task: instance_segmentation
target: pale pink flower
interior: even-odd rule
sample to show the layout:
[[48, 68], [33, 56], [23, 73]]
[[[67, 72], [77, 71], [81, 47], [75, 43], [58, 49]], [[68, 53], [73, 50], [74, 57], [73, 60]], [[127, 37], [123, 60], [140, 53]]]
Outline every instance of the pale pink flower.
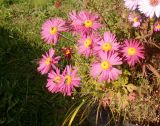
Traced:
[[79, 87], [80, 81], [80, 77], [78, 77], [77, 72], [77, 68], [74, 68], [74, 69], [70, 66], [72, 65], [70, 65], [66, 66], [66, 67], [62, 74], [64, 77], [64, 83], [61, 87], [61, 89], [60, 89], [63, 94], [66, 95], [71, 96], [72, 93], [75, 87]]
[[136, 93], [132, 92], [130, 93], [129, 93], [128, 97], [128, 101], [132, 102], [135, 101], [137, 96]]
[[154, 31], [156, 32], [160, 32], [160, 20], [159, 20], [155, 22], [154, 27]]
[[135, 10], [137, 7], [139, 0], [124, 0], [125, 2], [125, 6], [130, 10]]
[[42, 55], [42, 57], [39, 62], [39, 67], [37, 69], [41, 74], [45, 74], [48, 73], [52, 66], [55, 67], [55, 64], [57, 64], [60, 58], [58, 55], [58, 57], [54, 57], [55, 51], [52, 47], [49, 51], [50, 52], [46, 52], [46, 53]]
[[54, 45], [56, 44], [58, 40], [60, 35], [58, 35], [62, 32], [67, 30], [65, 27], [65, 21], [61, 20], [63, 19], [57, 18], [53, 18], [51, 19], [46, 21], [42, 26], [41, 33], [41, 37], [46, 43], [50, 44], [54, 44]]
[[119, 55], [117, 53], [107, 52], [109, 53], [103, 52], [98, 56], [100, 56], [100, 60], [97, 61], [91, 65], [90, 75], [95, 78], [98, 78], [98, 81], [101, 82], [105, 81], [109, 82], [115, 80], [117, 80], [119, 75], [122, 73], [121, 70], [119, 70], [113, 66], [120, 65], [122, 64], [121, 58], [117, 56]]
[[103, 36], [103, 39], [101, 41], [97, 42], [95, 46], [94, 47], [95, 52], [99, 54], [99, 53], [106, 52], [113, 52], [118, 50], [119, 48], [119, 44], [117, 42], [116, 36], [110, 32], [105, 32]]
[[70, 14], [70, 17], [72, 21], [72, 25], [75, 29], [74, 30], [78, 33], [84, 34], [88, 34], [92, 32], [93, 31], [97, 31], [101, 26], [101, 24], [99, 22], [99, 18], [98, 16], [93, 14], [89, 12], [84, 11], [80, 11], [82, 12], [79, 12], [79, 14], [77, 14], [74, 12]]
[[144, 14], [148, 17], [152, 18], [152, 17], [156, 16], [158, 19], [160, 16], [160, 0], [139, 0], [138, 4], [139, 6], [139, 11]]
[[100, 40], [99, 36], [94, 34], [90, 34], [92, 35], [85, 35], [81, 36], [81, 37], [78, 41], [78, 53], [87, 57], [92, 56], [94, 52], [93, 47], [96, 45], [94, 44], [100, 41]]
[[61, 86], [64, 82], [63, 77], [60, 73], [60, 70], [57, 68], [56, 67], [54, 72], [54, 70], [51, 70], [48, 74], [47, 85], [46, 86], [50, 92], [55, 93], [60, 92], [60, 88]]
[[133, 27], [139, 27], [141, 24], [142, 20], [140, 16], [140, 15], [134, 13], [130, 13], [128, 18], [131, 23], [132, 23]]
[[124, 59], [125, 59], [130, 66], [134, 66], [137, 62], [140, 62], [140, 59], [144, 59], [144, 48], [142, 44], [137, 40], [125, 40], [124, 43], [123, 47], [121, 51], [123, 54]]
[[101, 102], [103, 107], [105, 108], [111, 104], [111, 101], [108, 96], [105, 96], [102, 100]]

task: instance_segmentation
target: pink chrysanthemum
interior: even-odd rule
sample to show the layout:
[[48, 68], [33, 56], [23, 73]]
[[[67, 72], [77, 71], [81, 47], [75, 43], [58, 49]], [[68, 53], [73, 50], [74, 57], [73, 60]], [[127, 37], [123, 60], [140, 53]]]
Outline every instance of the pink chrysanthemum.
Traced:
[[116, 36], [110, 32], [105, 32], [103, 38], [104, 39], [98, 42], [97, 43], [94, 48], [95, 52], [99, 54], [99, 53], [106, 52], [113, 52], [118, 50], [119, 48], [119, 44], [117, 42]]
[[128, 101], [133, 102], [135, 101], [137, 96], [136, 93], [132, 92], [130, 93], [129, 93], [128, 97]]
[[76, 11], [73, 11], [69, 13], [69, 17], [71, 20], [71, 26], [70, 24], [71, 28], [70, 27], [71, 31], [72, 29], [73, 35], [77, 33], [75, 32], [78, 31], [77, 26], [77, 21], [79, 17]]
[[71, 65], [69, 66], [70, 65], [66, 66], [66, 67], [62, 74], [64, 77], [64, 83], [61, 87], [61, 89], [60, 89], [63, 94], [66, 95], [70, 96], [72, 93], [74, 89], [74, 87], [79, 87], [80, 81], [80, 77], [78, 77], [77, 72], [77, 68], [73, 69], [72, 69]]
[[68, 30], [64, 27], [65, 25], [65, 21], [61, 20], [63, 19], [58, 18], [54, 18], [49, 20], [48, 20], [42, 25], [41, 36], [42, 39], [49, 44], [54, 43], [52, 44], [56, 44], [58, 40], [59, 37], [59, 33], [63, 31], [64, 31]]
[[158, 21], [154, 24], [154, 31], [159, 32], [160, 30], [160, 20]]
[[128, 16], [129, 21], [133, 24], [133, 27], [139, 27], [141, 24], [142, 20], [140, 16], [134, 13], [132, 14], [133, 13], [129, 14], [129, 18]]
[[48, 75], [47, 84], [46, 86], [50, 92], [55, 93], [59, 92], [60, 90], [60, 88], [64, 81], [63, 82], [63, 77], [60, 73], [60, 70], [57, 68], [55, 68], [55, 71], [51, 70]]
[[124, 43], [121, 53], [122, 51], [123, 55], [123, 56], [127, 62], [130, 66], [134, 66], [137, 62], [140, 62], [140, 59], [144, 59], [144, 48], [142, 44], [137, 40], [125, 40]]
[[71, 14], [70, 13], [70, 17], [72, 21], [72, 26], [76, 29], [73, 29], [77, 31], [76, 32], [84, 34], [88, 34], [92, 32], [93, 30], [96, 31], [101, 27], [101, 24], [97, 21], [99, 21], [99, 17], [97, 15], [93, 15], [92, 13], [84, 11], [82, 11], [78, 14], [75, 13], [75, 12]]
[[151, 18], [154, 17], [155, 14], [157, 18], [160, 17], [160, 0], [141, 0], [138, 2], [139, 8], [139, 9], [141, 12], [142, 13], [146, 15], [146, 16]]
[[123, 0], [125, 1], [125, 5], [128, 9], [133, 10], [135, 10], [137, 7], [139, 0]]
[[100, 58], [100, 61], [98, 61], [92, 64], [91, 67], [90, 73], [92, 77], [93, 76], [95, 79], [97, 76], [98, 80], [98, 81], [102, 82], [104, 81], [111, 82], [109, 81], [114, 80], [118, 79], [119, 74], [121, 74], [121, 70], [119, 70], [114, 67], [115, 65], [119, 65], [122, 64], [121, 58], [117, 56], [119, 55], [117, 53], [107, 52], [109, 53], [103, 52], [99, 54]]
[[93, 48], [95, 44], [96, 43], [101, 40], [100, 39], [98, 36], [99, 35], [92, 34], [88, 36], [87, 35], [81, 36], [80, 40], [78, 40], [78, 53], [83, 55], [87, 57], [91, 56], [93, 53]]
[[69, 16], [72, 21], [75, 21], [79, 18], [77, 12], [75, 11], [73, 11], [69, 13]]
[[39, 62], [39, 67], [36, 69], [42, 74], [44, 74], [48, 73], [52, 66], [55, 67], [55, 64], [57, 64], [60, 58], [58, 55], [58, 57], [54, 57], [55, 51], [55, 50], [51, 48], [49, 51], [50, 52], [46, 52], [44, 55], [43, 53], [41, 60]]

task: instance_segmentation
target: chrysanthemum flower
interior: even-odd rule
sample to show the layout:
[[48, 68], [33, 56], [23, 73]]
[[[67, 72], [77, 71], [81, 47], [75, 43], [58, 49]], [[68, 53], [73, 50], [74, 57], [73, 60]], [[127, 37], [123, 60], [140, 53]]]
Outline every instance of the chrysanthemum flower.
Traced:
[[99, 21], [99, 17], [98, 16], [93, 14], [89, 12], [83, 11], [81, 11], [78, 15], [74, 12], [75, 13], [70, 14], [70, 19], [71, 17], [73, 27], [75, 28], [76, 32], [84, 34], [88, 34], [92, 32], [92, 30], [97, 31], [101, 26], [101, 24], [97, 21]]
[[105, 32], [103, 36], [103, 40], [102, 40], [98, 42], [97, 43], [94, 47], [95, 52], [99, 53], [97, 54], [104, 52], [113, 52], [118, 50], [119, 48], [119, 44], [117, 42], [116, 36], [110, 32]]
[[125, 5], [128, 9], [133, 10], [135, 10], [137, 7], [139, 0], [123, 0], [125, 1]]
[[141, 25], [142, 19], [141, 18], [138, 14], [134, 13], [130, 13], [128, 18], [129, 20], [133, 25], [133, 27], [139, 27]]
[[144, 59], [144, 48], [142, 44], [137, 40], [125, 40], [124, 43], [121, 53], [122, 51], [123, 55], [123, 56], [127, 62], [130, 66], [134, 66], [137, 62], [140, 62], [140, 59]]
[[73, 34], [76, 34], [76, 31], [78, 31], [77, 25], [78, 23], [77, 22], [79, 17], [77, 12], [75, 11], [73, 11], [69, 13], [69, 17], [71, 20], [71, 26], [70, 24], [71, 28], [70, 29], [72, 30]]
[[75, 11], [73, 11], [69, 13], [69, 17], [71, 20], [74, 26], [74, 23], [76, 23], [76, 19], [77, 21], [79, 17], [77, 12]]
[[42, 74], [44, 74], [48, 73], [52, 66], [55, 67], [55, 64], [57, 64], [60, 58], [58, 55], [58, 57], [54, 57], [55, 51], [55, 50], [51, 48], [49, 51], [50, 52], [46, 52], [44, 55], [43, 53], [41, 60], [39, 62], [39, 67], [36, 69]]
[[56, 44], [58, 40], [59, 36], [59, 33], [68, 30], [64, 27], [65, 25], [65, 21], [61, 20], [63, 19], [58, 18], [55, 18], [48, 20], [42, 25], [41, 36], [41, 37], [46, 43], [50, 44], [54, 43], [52, 44]]
[[80, 81], [80, 77], [78, 77], [77, 72], [77, 68], [74, 69], [70, 66], [72, 65], [70, 65], [66, 66], [66, 67], [62, 74], [64, 77], [64, 83], [61, 87], [61, 89], [60, 89], [63, 94], [66, 95], [70, 96], [72, 93], [74, 89], [74, 87], [79, 87]]
[[60, 90], [60, 88], [63, 83], [64, 82], [63, 77], [60, 73], [60, 70], [57, 68], [55, 68], [55, 71], [51, 70], [48, 74], [47, 85], [46, 86], [50, 92], [55, 93], [59, 92]]
[[73, 49], [70, 47], [65, 47], [67, 48], [62, 48], [62, 51], [66, 59], [71, 59], [71, 57], [73, 53]]
[[78, 40], [78, 53], [87, 57], [91, 56], [94, 52], [92, 51], [94, 51], [93, 48], [95, 44], [96, 43], [100, 41], [100, 39], [97, 35], [93, 34], [92, 34], [88, 36], [85, 36], [87, 35], [81, 36], [80, 40]]
[[157, 18], [160, 17], [160, 0], [139, 0], [138, 5], [139, 5], [139, 9], [141, 12], [142, 13], [146, 15], [146, 16], [151, 18], [154, 17], [155, 14]]
[[154, 24], [154, 31], [158, 32], [159, 30], [160, 32], [160, 20], [158, 21]]
[[105, 81], [110, 82], [111, 80], [115, 80], [118, 79], [119, 74], [121, 74], [121, 70], [119, 70], [113, 66], [122, 64], [121, 58], [117, 56], [119, 55], [117, 53], [107, 52], [109, 53], [103, 52], [98, 56], [100, 56], [100, 60], [98, 61], [97, 61], [91, 65], [90, 75], [95, 78], [98, 78], [98, 81], [101, 82]]

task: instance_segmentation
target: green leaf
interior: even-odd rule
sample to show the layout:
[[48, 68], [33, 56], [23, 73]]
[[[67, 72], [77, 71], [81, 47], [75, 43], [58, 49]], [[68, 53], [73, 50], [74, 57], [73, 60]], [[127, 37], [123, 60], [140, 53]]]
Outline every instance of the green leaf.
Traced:
[[76, 108], [72, 116], [71, 117], [70, 121], [69, 122], [68, 126], [71, 126], [73, 121], [79, 110], [83, 105], [85, 102], [85, 100], [83, 100], [81, 104]]

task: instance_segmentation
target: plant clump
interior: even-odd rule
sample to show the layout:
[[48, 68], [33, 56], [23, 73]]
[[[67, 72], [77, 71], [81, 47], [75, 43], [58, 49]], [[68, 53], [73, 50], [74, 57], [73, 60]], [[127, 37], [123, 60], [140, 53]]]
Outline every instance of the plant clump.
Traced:
[[[112, 115], [116, 119], [123, 116], [125, 120], [142, 123], [142, 124], [148, 122], [159, 123], [160, 95], [160, 76], [158, 68], [160, 64], [156, 63], [154, 67], [154, 60], [158, 57], [160, 53], [156, 54], [160, 48], [158, 41], [159, 40], [158, 36], [160, 29], [159, 24], [160, 9], [155, 9], [160, 7], [160, 1], [144, 0], [140, 2], [137, 0], [124, 0], [124, 4], [131, 11], [128, 15], [128, 21], [124, 23], [132, 28], [127, 29], [128, 36], [121, 34], [117, 31], [112, 32], [112, 29], [108, 23], [106, 23], [105, 16], [99, 13], [99, 10], [90, 1], [89, 5], [95, 9], [96, 13], [89, 11], [79, 11], [81, 12], [74, 11], [70, 12], [68, 19], [64, 20], [56, 17], [56, 18], [49, 19], [42, 25], [41, 36], [45, 43], [49, 44], [51, 48], [48, 53], [42, 55], [42, 58], [38, 64], [38, 71], [42, 74], [48, 74], [48, 78], [46, 82], [46, 87], [50, 93], [61, 93], [64, 95], [77, 97], [82, 100], [78, 107], [77, 106], [65, 120], [69, 120], [70, 117], [69, 126], [82, 106], [89, 106], [97, 103], [104, 108], [110, 108]], [[56, 56], [56, 48], [61, 37], [66, 39], [74, 43], [71, 47], [64, 47], [61, 51], [65, 58], [61, 56]], [[72, 35], [72, 37], [68, 38], [63, 35], [64, 31]], [[62, 68], [60, 64], [66, 60], [68, 61]], [[84, 112], [81, 117], [82, 121], [86, 117]], [[117, 25], [117, 29], [122, 27]], [[148, 6], [144, 10], [144, 6]], [[152, 52], [157, 51], [151, 54], [150, 49]]]

